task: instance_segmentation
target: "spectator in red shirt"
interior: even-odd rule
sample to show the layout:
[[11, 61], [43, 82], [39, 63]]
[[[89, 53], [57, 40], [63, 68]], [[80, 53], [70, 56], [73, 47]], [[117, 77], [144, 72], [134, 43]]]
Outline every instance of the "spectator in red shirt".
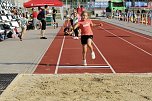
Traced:
[[36, 10], [35, 9], [35, 8], [32, 9], [33, 13], [32, 11], [33, 24], [34, 29], [37, 30], [37, 26], [36, 28], [37, 24], [37, 16], [38, 14]]
[[84, 8], [81, 4], [81, 7], [79, 3], [78, 5], [77, 9], [77, 13], [81, 16], [82, 12], [86, 10]]

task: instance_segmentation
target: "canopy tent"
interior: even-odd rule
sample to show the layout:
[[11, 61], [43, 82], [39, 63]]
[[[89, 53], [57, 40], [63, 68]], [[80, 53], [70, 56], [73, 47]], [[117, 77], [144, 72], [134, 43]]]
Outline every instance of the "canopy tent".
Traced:
[[50, 6], [56, 7], [60, 7], [61, 18], [63, 21], [63, 2], [62, 2], [58, 0], [29, 0], [29, 1], [24, 3], [23, 6], [26, 8], [39, 7], [47, 5]]
[[49, 6], [56, 6], [60, 7], [63, 6], [63, 2], [62, 2], [58, 0], [29, 0], [29, 1], [24, 3], [23, 6], [26, 8], [36, 7], [48, 5]]

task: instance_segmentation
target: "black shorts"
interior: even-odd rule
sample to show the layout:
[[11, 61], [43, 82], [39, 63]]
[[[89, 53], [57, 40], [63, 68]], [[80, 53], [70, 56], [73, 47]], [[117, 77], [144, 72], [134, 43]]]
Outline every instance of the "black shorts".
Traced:
[[64, 28], [64, 32], [68, 32], [70, 29], [71, 28], [68, 27]]
[[46, 30], [46, 21], [45, 20], [41, 20], [42, 26], [41, 30], [42, 28], [42, 30]]
[[93, 35], [82, 35], [81, 38], [81, 43], [82, 45], [87, 44], [88, 39], [93, 39]]
[[74, 29], [75, 36], [79, 37], [78, 36], [79, 32], [79, 27], [75, 28], [77, 29]]

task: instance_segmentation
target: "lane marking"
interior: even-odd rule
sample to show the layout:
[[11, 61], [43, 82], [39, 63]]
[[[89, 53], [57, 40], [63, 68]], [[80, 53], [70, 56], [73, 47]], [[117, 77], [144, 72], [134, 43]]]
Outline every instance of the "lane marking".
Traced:
[[62, 66], [61, 65], [57, 67], [62, 68], [110, 68], [110, 66], [79, 66], [81, 65], [77, 66], [76, 65], [74, 66], [64, 66], [66, 65]]
[[115, 73], [116, 73], [112, 66], [110, 64], [101, 52], [93, 41], [92, 40], [93, 44], [101, 56], [108, 65], [114, 74]]
[[[137, 36], [147, 39], [151, 41], [152, 39], [147, 37], [143, 36], [145, 34], [141, 35], [137, 34], [131, 31], [129, 31], [125, 29], [120, 28], [116, 26], [112, 25], [108, 23], [108, 25], [113, 26], [114, 27], [125, 31]], [[131, 27], [130, 25], [129, 27]], [[138, 31], [137, 33], [139, 33]]]
[[[23, 73], [29, 73], [29, 72], [34, 73], [45, 55], [47, 51], [50, 47], [52, 43], [55, 40], [56, 36], [58, 33], [56, 33], [56, 35], [54, 35], [52, 41], [48, 44], [48, 47], [45, 50], [42, 50], [40, 54], [41, 54], [41, 56], [39, 56], [34, 59], [34, 62], [37, 60], [38, 60], [37, 64], [29, 71], [29, 69], [28, 70], [26, 70], [26, 72]], [[32, 63], [32, 65], [35, 63]], [[60, 31], [60, 30], [59, 30]], [[28, 72], [27, 72], [28, 71]]]
[[92, 68], [90, 67], [95, 68], [110, 68], [114, 74], [115, 73], [116, 73], [108, 62], [105, 58], [97, 47], [93, 41], [94, 46], [97, 48], [97, 49], [99, 53], [106, 62], [108, 65], [109, 66], [105, 65], [107, 66], [63, 66], [59, 65], [61, 57], [61, 55], [62, 53], [65, 40], [65, 36], [64, 36], [61, 47], [59, 54], [59, 56], [57, 62], [56, 69], [55, 70], [55, 74], [57, 74], [59, 68]]
[[152, 54], [137, 46], [126, 40], [121, 37], [120, 37], [113, 33], [101, 27], [100, 28], [113, 35], [124, 41], [129, 44], [140, 50], [149, 55], [152, 56]]
[[82, 48], [65, 48], [62, 50], [69, 50], [67, 49], [72, 50], [77, 50], [75, 49], [79, 50]]
[[[63, 50], [64, 42], [65, 42], [65, 36], [63, 37], [62, 45], [61, 45], [61, 48], [59, 53], [59, 56], [57, 61], [56, 69], [55, 69], [55, 74], [57, 74], [59, 67], [62, 67], [59, 64], [60, 63], [61, 55]], [[93, 44], [95, 47], [96, 48], [100, 55], [101, 55], [101, 56], [108, 65], [108, 66], [102, 66], [107, 68], [110, 67], [111, 70], [112, 70], [113, 73], [116, 73], [115, 71], [109, 63], [101, 52], [96, 45], [92, 40]], [[90, 67], [90, 66], [85, 66], [85, 67]], [[84, 66], [80, 66], [80, 67], [84, 67]], [[95, 66], [95, 67], [98, 67], [98, 66]], [[102, 67], [101, 65], [100, 67]], [[63, 67], [63, 66], [62, 66]], [[69, 66], [70, 67], [70, 66]]]
[[64, 35], [61, 47], [59, 54], [59, 56], [57, 62], [56, 69], [55, 70], [55, 74], [57, 74], [59, 66], [60, 61], [63, 48], [65, 40], [65, 36]]

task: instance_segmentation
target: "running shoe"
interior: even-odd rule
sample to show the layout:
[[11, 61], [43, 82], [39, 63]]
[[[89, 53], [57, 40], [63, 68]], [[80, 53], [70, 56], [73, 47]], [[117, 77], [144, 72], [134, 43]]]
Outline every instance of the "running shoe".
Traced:
[[48, 39], [45, 37], [40, 37], [40, 39]]
[[91, 58], [94, 59], [95, 59], [95, 53], [93, 52], [91, 52]]
[[20, 40], [21, 42], [22, 40], [22, 36], [19, 34], [18, 36]]
[[77, 41], [79, 38], [80, 37], [76, 37]]
[[82, 60], [82, 64], [83, 66], [87, 66], [87, 64], [86, 60]]
[[76, 37], [73, 37], [73, 39], [76, 39]]
[[77, 37], [73, 37], [73, 39], [78, 40], [80, 38]]
[[56, 23], [56, 28], [58, 28], [58, 23]]

